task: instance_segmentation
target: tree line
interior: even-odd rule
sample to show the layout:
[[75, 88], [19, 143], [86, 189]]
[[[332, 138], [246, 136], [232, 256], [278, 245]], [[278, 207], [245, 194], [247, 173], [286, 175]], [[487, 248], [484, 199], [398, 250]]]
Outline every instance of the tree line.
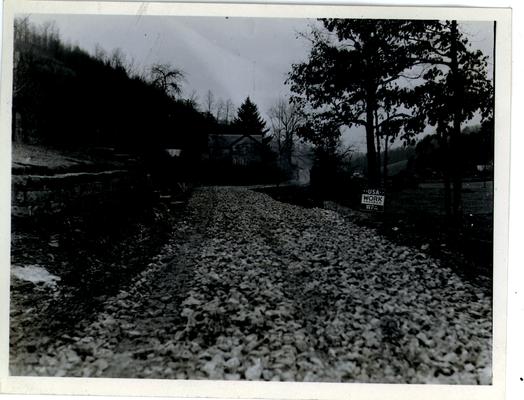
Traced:
[[199, 112], [191, 103], [179, 97], [182, 72], [168, 65], [154, 64], [146, 74], [136, 73], [120, 49], [108, 54], [98, 47], [93, 56], [77, 46], [63, 43], [56, 28], [50, 23], [36, 28], [27, 18], [15, 19], [14, 40], [13, 130], [14, 139], [53, 145], [94, 146], [110, 146], [123, 148], [166, 147], [201, 149], [206, 143], [205, 133], [212, 128], [215, 121], [204, 113]]
[[338, 19], [320, 19], [320, 26], [314, 26], [306, 37], [312, 43], [308, 60], [293, 65], [287, 81], [293, 93], [291, 101], [301, 109], [307, 121], [297, 134], [314, 144], [326, 158], [336, 158], [342, 129], [346, 127], [362, 126], [365, 130], [368, 181], [372, 185], [379, 185], [387, 180], [388, 146], [398, 138], [408, 144], [413, 144], [416, 136], [428, 126], [434, 127], [445, 162], [441, 165], [445, 186], [446, 213], [459, 219], [462, 213], [462, 190], [463, 166], [461, 160], [461, 131], [463, 123], [480, 114], [484, 124], [493, 125], [494, 91], [492, 82], [488, 77], [487, 56], [472, 48], [470, 41], [457, 21]]
[[[216, 99], [210, 90], [200, 104], [194, 91], [187, 98], [183, 92], [185, 72], [169, 63], [157, 63], [141, 70], [119, 48], [109, 52], [97, 44], [92, 55], [78, 46], [62, 42], [57, 27], [52, 22], [36, 26], [27, 18], [16, 18], [14, 24], [13, 116], [13, 141], [53, 146], [88, 147], [109, 147], [142, 153], [150, 160], [158, 160], [163, 149], [170, 148], [181, 149], [188, 163], [185, 169], [192, 172], [190, 179], [195, 179], [199, 169], [203, 170], [202, 156], [208, 149], [208, 135], [212, 133], [233, 133], [267, 134], [267, 129], [256, 105], [247, 97], [238, 110], [230, 99]], [[166, 167], [157, 162], [159, 169]], [[165, 175], [173, 172], [165, 171]]]
[[435, 131], [436, 146], [425, 146], [434, 150], [442, 162], [431, 164], [438, 167], [445, 184], [446, 212], [451, 216], [460, 216], [462, 179], [465, 174], [463, 124], [476, 115], [482, 118], [481, 144], [493, 149], [493, 113], [494, 93], [492, 81], [488, 77], [487, 56], [472, 48], [468, 38], [457, 21], [431, 21], [322, 19], [302, 36], [309, 40], [311, 48], [307, 60], [292, 65], [287, 80], [292, 97], [278, 100], [268, 112], [269, 124], [261, 117], [257, 107], [248, 97], [237, 110], [231, 100], [216, 99], [211, 90], [206, 93], [200, 104], [195, 92], [185, 97], [183, 93], [184, 71], [168, 63], [157, 63], [141, 71], [118, 49], [108, 53], [98, 45], [92, 55], [76, 46], [63, 43], [52, 22], [35, 28], [26, 17], [15, 20], [14, 41], [13, 139], [57, 145], [104, 146], [139, 149], [181, 148], [194, 160], [193, 168], [198, 168], [197, 162], [206, 150], [208, 133], [236, 134], [241, 133], [259, 134], [268, 139], [269, 128], [275, 152], [272, 160], [282, 172], [281, 179], [286, 179], [294, 166], [297, 139], [313, 144], [315, 163], [311, 176], [324, 183], [335, 185], [350, 161], [351, 149], [341, 146], [342, 131], [359, 125], [365, 129], [367, 181], [373, 186], [385, 185], [388, 178], [387, 166], [392, 160], [391, 144], [399, 140], [413, 146], [417, 135], [430, 125]]

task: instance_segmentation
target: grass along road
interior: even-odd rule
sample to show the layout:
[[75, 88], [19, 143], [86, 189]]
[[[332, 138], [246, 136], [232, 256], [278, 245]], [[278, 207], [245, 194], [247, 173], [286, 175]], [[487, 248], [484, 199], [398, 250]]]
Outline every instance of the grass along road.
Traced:
[[462, 279], [451, 270], [417, 249], [397, 245], [368, 228], [357, 226], [333, 211], [304, 208], [278, 202], [263, 194], [240, 188], [202, 188], [193, 193], [182, 221], [174, 227], [173, 237], [164, 250], [130, 287], [109, 299], [94, 321], [78, 327], [76, 335], [60, 335], [29, 353], [25, 347], [11, 347], [11, 374], [18, 375], [137, 377], [181, 379], [226, 379], [359, 382], [489, 384], [491, 380], [491, 297], [480, 288]]

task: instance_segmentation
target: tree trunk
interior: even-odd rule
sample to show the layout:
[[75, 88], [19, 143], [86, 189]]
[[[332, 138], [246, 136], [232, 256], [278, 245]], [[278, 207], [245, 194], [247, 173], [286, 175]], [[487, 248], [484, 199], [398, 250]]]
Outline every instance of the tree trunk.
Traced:
[[286, 132], [285, 136], [286, 146], [286, 155], [287, 161], [290, 167], [292, 165], [293, 145], [293, 136], [291, 132]]
[[376, 106], [376, 101], [373, 88], [368, 87], [367, 93], [366, 110], [366, 135], [367, 155], [368, 177], [369, 182], [371, 185], [375, 185], [379, 183], [378, 174], [376, 149], [375, 148], [375, 130], [374, 117]]
[[462, 206], [462, 167], [460, 157], [460, 142], [462, 115], [461, 109], [462, 99], [462, 85], [458, 63], [457, 45], [458, 37], [457, 23], [454, 19], [451, 24], [451, 39], [450, 48], [451, 74], [453, 121], [450, 138], [451, 158], [453, 189], [453, 214], [454, 218], [457, 223], [461, 220], [463, 211]]
[[383, 168], [383, 177], [384, 187], [385, 189], [387, 185], [388, 173], [388, 166], [387, 168], [388, 162], [388, 135], [386, 134], [384, 138], [384, 149]]
[[442, 170], [444, 182], [444, 206], [446, 217], [450, 222], [452, 217], [451, 196], [451, 192], [450, 167], [449, 160], [450, 158], [448, 140], [448, 135], [444, 133], [441, 140], [442, 158]]
[[381, 180], [381, 152], [380, 133], [378, 127], [378, 116], [376, 110], [375, 111], [375, 130], [376, 142], [377, 162], [377, 166], [378, 174], [377, 178], [379, 183]]

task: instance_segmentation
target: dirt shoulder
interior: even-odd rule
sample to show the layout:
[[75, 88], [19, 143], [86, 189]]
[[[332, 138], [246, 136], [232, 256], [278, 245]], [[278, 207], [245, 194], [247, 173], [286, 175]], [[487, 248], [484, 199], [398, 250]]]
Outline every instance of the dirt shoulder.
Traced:
[[48, 175], [81, 172], [94, 172], [112, 170], [127, 169], [131, 164], [138, 162], [131, 154], [118, 153], [115, 149], [109, 148], [98, 148], [82, 149], [66, 148], [31, 145], [19, 143], [14, 143], [12, 147], [12, 171], [13, 175], [25, 175], [29, 174], [40, 175]]

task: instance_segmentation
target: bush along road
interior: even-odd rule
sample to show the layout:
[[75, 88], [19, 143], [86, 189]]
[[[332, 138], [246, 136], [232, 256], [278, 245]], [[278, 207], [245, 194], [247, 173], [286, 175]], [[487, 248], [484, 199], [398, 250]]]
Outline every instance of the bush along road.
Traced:
[[[492, 299], [489, 292], [462, 278], [419, 249], [396, 245], [372, 229], [355, 225], [335, 212], [316, 208], [308, 209], [275, 201], [267, 195], [242, 188], [197, 188], [163, 250], [127, 288], [108, 298], [94, 318], [78, 323], [73, 333], [60, 333], [37, 344], [18, 346], [11, 354], [11, 373], [15, 375], [119, 377], [193, 379], [415, 383], [491, 384]], [[20, 310], [13, 310], [12, 319], [19, 318]]]

